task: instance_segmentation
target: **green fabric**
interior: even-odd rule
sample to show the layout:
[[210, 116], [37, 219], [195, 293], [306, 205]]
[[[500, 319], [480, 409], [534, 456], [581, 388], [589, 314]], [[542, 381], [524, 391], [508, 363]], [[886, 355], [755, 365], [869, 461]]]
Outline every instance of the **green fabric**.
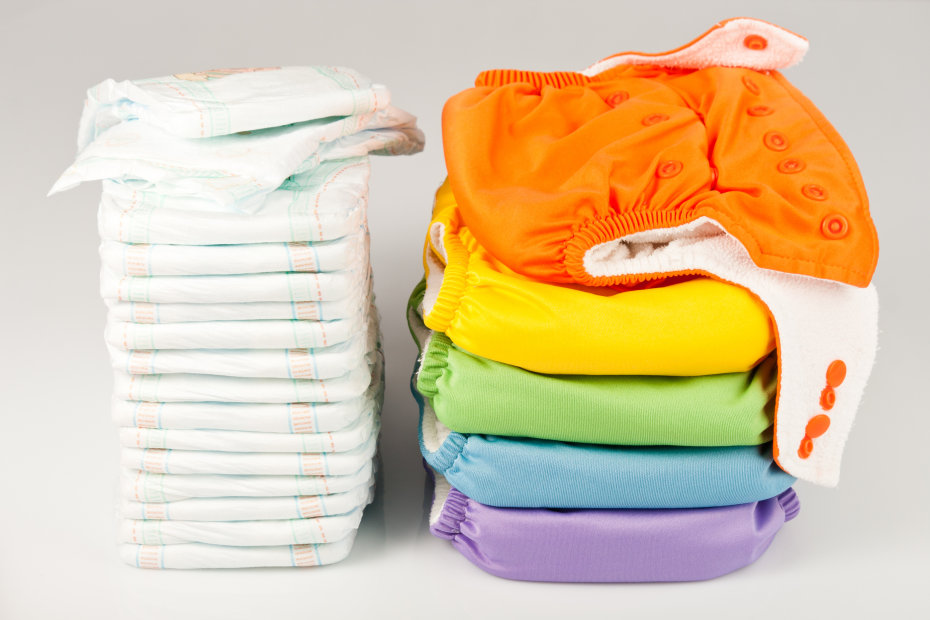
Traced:
[[408, 324], [421, 352], [421, 366], [415, 380], [418, 391], [428, 400], [442, 424], [459, 433], [525, 437], [583, 443], [622, 445], [729, 446], [761, 444], [771, 440], [776, 380], [776, 359], [772, 355], [750, 372], [693, 377], [544, 375], [479, 357], [456, 346], [442, 333], [428, 331], [417, 311], [425, 288], [422, 283], [415, 289], [408, 305]]

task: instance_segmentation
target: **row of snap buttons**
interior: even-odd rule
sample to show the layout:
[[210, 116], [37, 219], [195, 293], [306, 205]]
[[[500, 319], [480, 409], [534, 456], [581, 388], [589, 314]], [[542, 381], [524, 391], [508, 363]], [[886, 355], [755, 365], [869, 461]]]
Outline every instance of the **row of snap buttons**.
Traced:
[[[849, 223], [846, 217], [837, 213], [831, 213], [824, 217], [821, 223], [820, 232], [827, 239], [835, 240], [844, 238], [849, 233]], [[764, 134], [763, 143], [766, 148], [778, 152], [786, 151], [790, 145], [788, 138], [781, 132], [772, 130]], [[826, 201], [829, 196], [828, 190], [820, 185], [811, 183], [801, 186], [801, 194], [808, 199], [816, 201]], [[787, 158], [778, 163], [776, 167], [779, 172], [786, 174], [793, 174], [801, 172], [807, 167], [803, 160], [795, 158]], [[768, 116], [775, 111], [770, 107], [762, 104], [749, 106], [746, 110], [747, 115], [755, 117]], [[746, 47], [752, 49], [765, 49], [765, 39], [750, 34], [744, 41]], [[742, 81], [747, 90], [754, 95], [759, 95], [761, 91], [757, 84], [747, 76], [743, 76]], [[757, 39], [761, 39], [761, 48], [760, 43]]]
[[[834, 360], [828, 367], [826, 373], [826, 385], [821, 394], [820, 405], [824, 411], [829, 411], [835, 406], [836, 398], [835, 388], [839, 387], [846, 378], [846, 364], [841, 360]], [[808, 459], [814, 450], [814, 439], [821, 436], [829, 429], [831, 422], [830, 417], [826, 414], [818, 414], [809, 420], [805, 429], [805, 434], [800, 443], [798, 450], [798, 456], [802, 459]]]

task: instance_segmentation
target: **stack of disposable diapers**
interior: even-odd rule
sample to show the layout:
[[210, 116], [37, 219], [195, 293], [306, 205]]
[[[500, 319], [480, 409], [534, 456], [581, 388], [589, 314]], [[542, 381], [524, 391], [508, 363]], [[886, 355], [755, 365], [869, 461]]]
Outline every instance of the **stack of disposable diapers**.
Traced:
[[696, 580], [719, 576], [755, 561], [800, 508], [792, 486], [796, 478], [836, 485], [842, 449], [875, 356], [877, 296], [869, 282], [877, 259], [877, 241], [858, 171], [846, 146], [816, 108], [775, 70], [801, 60], [807, 40], [762, 21], [741, 18], [719, 24], [692, 44], [666, 54], [619, 54], [578, 74], [494, 70], [479, 74], [475, 86], [450, 98], [442, 116], [448, 178], [437, 194], [425, 247], [426, 276], [411, 298], [407, 319], [421, 351], [411, 386], [421, 407], [420, 448], [436, 485], [429, 529], [493, 575], [526, 580], [615, 582]]
[[81, 123], [78, 158], [53, 188], [53, 193], [96, 178], [104, 180], [99, 216], [102, 261], [101, 290], [109, 310], [105, 337], [115, 373], [113, 410], [122, 448], [121, 555], [126, 562], [145, 568], [310, 566], [337, 562], [349, 553], [364, 507], [371, 501], [384, 374], [377, 319], [371, 292], [367, 222], [369, 153], [396, 154], [419, 151], [423, 140], [411, 116], [389, 105], [388, 91], [350, 70], [324, 66], [209, 71], [129, 82], [105, 81], [89, 91]]

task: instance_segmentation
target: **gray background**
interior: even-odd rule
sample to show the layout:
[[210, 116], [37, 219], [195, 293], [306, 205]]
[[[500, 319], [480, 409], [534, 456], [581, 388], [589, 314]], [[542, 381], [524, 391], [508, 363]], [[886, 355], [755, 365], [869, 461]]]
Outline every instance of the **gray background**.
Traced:
[[[927, 183], [930, 179], [927, 114], [930, 6], [920, 2], [505, 2], [238, 2], [234, 1], [66, 2], [4, 0], [0, 27], [3, 217], [0, 227], [0, 382], [0, 618], [285, 618], [335, 614], [341, 617], [571, 617], [595, 613], [619, 617], [809, 618], [926, 617], [930, 604], [928, 564], [930, 412], [927, 403]], [[415, 353], [403, 320], [404, 301], [421, 274], [420, 254], [433, 191], [444, 175], [439, 119], [443, 102], [485, 68], [578, 69], [619, 50], [666, 50], [690, 40], [718, 20], [740, 15], [763, 17], [812, 40], [806, 61], [785, 73], [830, 119], [857, 155], [883, 246], [876, 281], [881, 297], [881, 349], [848, 449], [841, 484], [836, 490], [797, 484], [803, 510], [755, 565], [712, 582], [670, 585], [561, 585], [511, 582], [485, 575], [443, 542], [425, 534], [422, 521], [423, 477], [416, 444], [416, 410], [406, 384]], [[108, 411], [110, 372], [102, 337], [105, 309], [98, 297], [95, 210], [99, 188], [93, 183], [49, 200], [44, 193], [72, 159], [84, 89], [105, 78], [140, 78], [208, 68], [341, 63], [390, 86], [396, 103], [419, 116], [429, 146], [413, 158], [378, 158], [374, 163], [370, 214], [373, 259], [388, 362], [388, 389], [382, 441], [386, 474], [379, 503], [366, 514], [354, 551], [345, 562], [328, 568], [182, 572], [137, 570], [119, 562], [114, 541], [118, 442]]]

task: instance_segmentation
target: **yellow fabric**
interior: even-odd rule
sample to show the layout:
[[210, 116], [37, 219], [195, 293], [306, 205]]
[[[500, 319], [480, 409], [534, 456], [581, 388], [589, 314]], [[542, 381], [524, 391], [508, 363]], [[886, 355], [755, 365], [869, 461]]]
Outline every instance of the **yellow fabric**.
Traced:
[[447, 182], [437, 192], [430, 230], [423, 254], [428, 284], [423, 306], [426, 327], [445, 333], [455, 344], [478, 356], [538, 372], [552, 374], [661, 375], [696, 376], [749, 370], [775, 348], [775, 334], [766, 307], [748, 292], [737, 286], [703, 277], [659, 287], [621, 292], [612, 289], [535, 282], [507, 268], [482, 248], [462, 222]]

